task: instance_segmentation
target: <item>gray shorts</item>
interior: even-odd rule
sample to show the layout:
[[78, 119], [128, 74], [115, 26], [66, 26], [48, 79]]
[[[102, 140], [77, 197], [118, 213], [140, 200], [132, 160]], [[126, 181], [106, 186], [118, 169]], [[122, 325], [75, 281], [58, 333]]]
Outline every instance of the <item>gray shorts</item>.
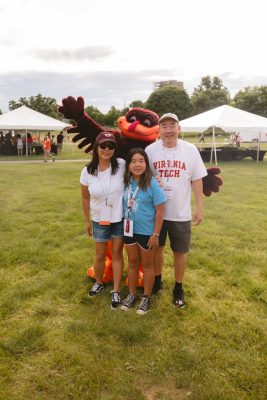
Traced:
[[191, 221], [172, 221], [164, 220], [163, 223], [159, 238], [159, 246], [164, 246], [166, 242], [167, 234], [168, 234], [170, 242], [171, 249], [175, 252], [183, 253], [187, 253], [189, 250], [191, 235]]

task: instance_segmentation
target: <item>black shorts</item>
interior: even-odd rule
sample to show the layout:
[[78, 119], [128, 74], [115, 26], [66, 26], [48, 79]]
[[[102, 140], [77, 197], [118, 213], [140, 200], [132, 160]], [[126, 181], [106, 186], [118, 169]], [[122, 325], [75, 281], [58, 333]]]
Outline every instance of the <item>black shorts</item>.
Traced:
[[164, 246], [166, 242], [167, 232], [170, 240], [171, 249], [175, 252], [184, 253], [188, 253], [189, 249], [191, 237], [191, 221], [172, 221], [164, 220], [163, 223], [159, 238], [159, 246]]
[[125, 236], [123, 236], [123, 240], [125, 245], [129, 245], [138, 244], [141, 248], [145, 250], [149, 250], [148, 246], [147, 244], [150, 238], [150, 236], [148, 235], [137, 234], [133, 234], [133, 237]]

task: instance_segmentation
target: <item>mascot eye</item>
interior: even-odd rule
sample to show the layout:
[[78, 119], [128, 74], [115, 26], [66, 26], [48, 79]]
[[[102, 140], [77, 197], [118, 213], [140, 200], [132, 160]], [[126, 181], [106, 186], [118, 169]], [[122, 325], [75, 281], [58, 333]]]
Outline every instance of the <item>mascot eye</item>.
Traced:
[[151, 126], [151, 122], [149, 118], [148, 120], [147, 118], [143, 121], [143, 125], [147, 127], [150, 127]]
[[133, 115], [129, 117], [129, 122], [133, 122], [132, 123], [136, 121], [137, 120], [136, 116]]

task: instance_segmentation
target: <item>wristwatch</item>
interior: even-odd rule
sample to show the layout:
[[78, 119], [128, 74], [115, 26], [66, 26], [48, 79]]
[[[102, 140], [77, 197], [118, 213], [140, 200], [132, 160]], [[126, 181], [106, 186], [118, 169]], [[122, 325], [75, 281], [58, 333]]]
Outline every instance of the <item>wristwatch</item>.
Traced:
[[158, 238], [160, 235], [154, 232], [153, 233], [152, 235]]

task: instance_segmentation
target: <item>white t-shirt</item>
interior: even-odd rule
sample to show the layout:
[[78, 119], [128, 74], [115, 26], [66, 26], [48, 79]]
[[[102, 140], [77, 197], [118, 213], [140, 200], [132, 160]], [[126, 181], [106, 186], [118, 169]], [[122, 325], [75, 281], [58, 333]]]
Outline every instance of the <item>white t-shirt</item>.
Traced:
[[83, 168], [80, 178], [80, 183], [83, 185], [88, 186], [88, 190], [90, 195], [90, 203], [92, 221], [99, 222], [101, 208], [106, 205], [106, 198], [107, 200], [107, 205], [111, 207], [111, 223], [121, 222], [123, 215], [123, 205], [122, 201], [124, 189], [124, 184], [123, 179], [125, 168], [125, 160], [118, 158], [119, 167], [115, 175], [111, 175], [111, 167], [101, 173], [99, 170], [97, 176], [92, 175], [87, 172], [87, 167]]
[[171, 193], [164, 207], [164, 219], [172, 221], [188, 221], [192, 219], [191, 210], [191, 181], [200, 179], [207, 175], [207, 171], [197, 148], [192, 144], [178, 139], [177, 144], [175, 148], [165, 148], [161, 139], [145, 148], [148, 155], [151, 169], [155, 176], [159, 176], [167, 193]]

